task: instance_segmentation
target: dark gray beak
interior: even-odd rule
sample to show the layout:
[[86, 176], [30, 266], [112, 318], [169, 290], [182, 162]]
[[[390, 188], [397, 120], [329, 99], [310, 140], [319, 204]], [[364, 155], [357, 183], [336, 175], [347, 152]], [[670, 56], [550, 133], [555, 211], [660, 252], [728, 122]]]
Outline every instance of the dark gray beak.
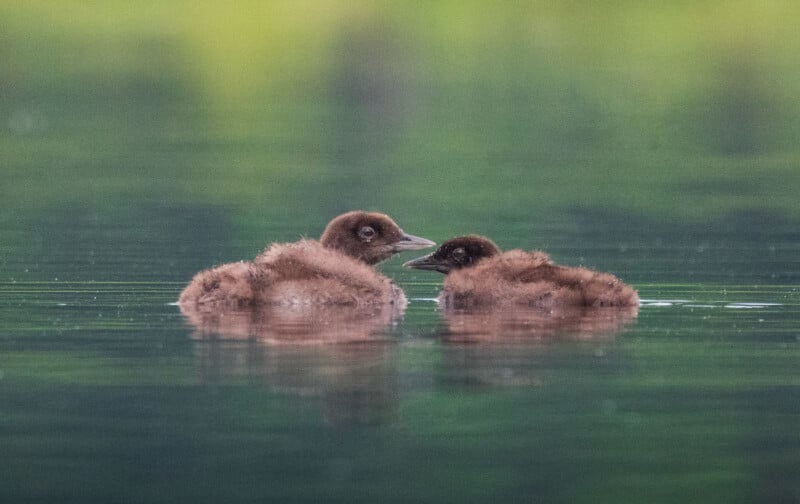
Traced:
[[414, 259], [403, 264], [402, 266], [416, 269], [436, 271], [442, 273], [447, 274], [451, 269], [448, 265], [438, 261], [433, 258], [433, 253], [425, 256]]
[[436, 245], [434, 242], [427, 239], [404, 233], [400, 240], [392, 246], [393, 251], [396, 252], [407, 251], [428, 248]]

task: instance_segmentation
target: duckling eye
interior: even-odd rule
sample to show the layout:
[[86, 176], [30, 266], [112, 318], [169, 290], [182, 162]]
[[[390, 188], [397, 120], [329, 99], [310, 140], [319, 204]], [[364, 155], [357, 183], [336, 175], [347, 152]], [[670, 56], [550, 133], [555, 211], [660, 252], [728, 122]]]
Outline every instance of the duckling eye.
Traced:
[[463, 247], [458, 247], [452, 251], [452, 255], [453, 259], [457, 262], [463, 262], [467, 253]]
[[376, 231], [370, 226], [364, 226], [359, 230], [358, 235], [363, 241], [368, 242], [372, 240], [376, 234]]

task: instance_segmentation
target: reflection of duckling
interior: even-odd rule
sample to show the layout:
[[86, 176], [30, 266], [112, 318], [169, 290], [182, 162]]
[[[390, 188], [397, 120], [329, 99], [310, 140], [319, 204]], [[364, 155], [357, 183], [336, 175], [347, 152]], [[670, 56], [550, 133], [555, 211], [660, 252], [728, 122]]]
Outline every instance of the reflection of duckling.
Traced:
[[469, 308], [465, 309], [443, 309], [442, 315], [446, 324], [443, 339], [449, 343], [521, 343], [578, 340], [612, 340], [626, 325], [636, 318], [638, 310], [636, 306], [608, 308], [579, 307], [554, 308], [546, 310], [531, 310], [526, 308], [492, 309]]
[[[387, 423], [396, 415], [398, 405], [396, 345], [392, 341], [355, 343], [352, 338], [367, 335], [366, 327], [379, 325], [369, 318], [351, 326], [357, 333], [346, 334], [346, 327], [334, 322], [337, 329], [330, 332], [321, 324], [320, 332], [314, 336], [291, 335], [291, 321], [284, 319], [279, 323], [284, 328], [276, 329], [273, 323], [262, 325], [263, 332], [258, 330], [259, 324], [244, 323], [237, 328], [226, 326], [225, 330], [214, 334], [193, 333], [193, 348], [196, 377], [206, 383], [221, 385], [246, 383], [250, 386], [261, 385], [271, 392], [300, 399], [310, 414], [309, 421], [315, 421], [312, 411], [319, 409], [326, 423], [337, 428]], [[360, 310], [334, 306], [305, 307], [315, 313], [328, 311], [341, 313]], [[294, 311], [294, 307], [263, 306], [249, 311], [271, 311], [278, 316]], [[343, 341], [339, 337], [348, 338], [349, 344], [290, 344], [297, 342]], [[278, 338], [281, 344], [264, 344], [265, 338]], [[389, 304], [371, 307], [377, 310], [392, 310]], [[239, 339], [232, 331], [246, 329]], [[215, 332], [222, 328], [212, 323]], [[303, 328], [304, 322], [298, 321]]]
[[181, 310], [186, 319], [194, 328], [193, 339], [205, 340], [251, 341], [263, 344], [288, 346], [334, 343], [377, 342], [389, 340], [387, 333], [392, 321], [402, 316], [406, 305], [396, 304], [367, 304], [358, 306], [324, 305], [265, 305], [219, 310], [216, 305], [181, 305]]
[[439, 299], [443, 305], [457, 307], [498, 305], [513, 306], [526, 305], [545, 309], [559, 306], [616, 307], [638, 306], [639, 300], [636, 291], [611, 274], [592, 271], [584, 268], [560, 266], [553, 263], [547, 254], [538, 251], [530, 252], [514, 250], [503, 253], [491, 240], [480, 236], [463, 236], [446, 241], [432, 254], [407, 262], [405, 266], [421, 269], [438, 271], [447, 275]]
[[326, 304], [349, 305], [405, 303], [405, 297], [401, 290], [386, 277], [375, 271], [372, 266], [400, 251], [426, 248], [435, 244], [431, 241], [404, 233], [396, 223], [385, 214], [354, 211], [336, 217], [329, 223], [319, 241], [307, 240], [285, 244], [274, 244], [263, 252], [252, 262], [229, 263], [198, 273], [180, 295], [179, 302], [182, 307], [190, 305], [219, 305], [239, 307], [269, 304]]
[[441, 309], [445, 324], [440, 333], [443, 344], [441, 348], [441, 370], [439, 374], [450, 385], [461, 385], [473, 390], [479, 387], [532, 387], [544, 385], [550, 386], [562, 378], [566, 369], [573, 371], [581, 369], [589, 373], [607, 373], [618, 366], [622, 356], [614, 342], [615, 337], [636, 314], [637, 307], [603, 308], [569, 307], [561, 309], [543, 310], [493, 307], [489, 309]]

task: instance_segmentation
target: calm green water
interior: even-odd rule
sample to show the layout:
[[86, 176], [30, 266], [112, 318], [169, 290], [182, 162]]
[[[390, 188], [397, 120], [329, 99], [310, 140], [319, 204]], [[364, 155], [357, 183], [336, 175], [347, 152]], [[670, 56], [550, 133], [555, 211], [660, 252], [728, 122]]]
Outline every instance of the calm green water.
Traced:
[[[480, 3], [444, 2], [412, 10], [399, 3], [335, 2], [311, 11], [281, 3], [242, 2], [236, 10], [173, 0], [134, 10], [125, 2], [46, 4], [11, 1], [0, 4], [0, 446], [0, 502], [489, 502], [800, 502], [800, 153], [796, 22], [800, 9], [792, 5], [712, 2], [699, 6], [575, 5], [483, 8]], [[505, 248], [546, 249], [558, 262], [610, 271], [637, 287], [644, 301], [636, 318], [565, 325], [531, 324], [524, 315], [499, 313], [474, 318], [440, 314], [434, 302], [442, 278], [432, 273], [401, 269], [408, 253], [379, 267], [404, 288], [411, 302], [402, 317], [343, 324], [350, 334], [368, 329], [373, 341], [350, 344], [280, 345], [195, 330], [173, 303], [194, 272], [218, 263], [253, 257], [268, 243], [318, 235], [330, 218], [353, 207], [386, 211], [407, 231], [440, 242], [455, 234], [487, 233]]]

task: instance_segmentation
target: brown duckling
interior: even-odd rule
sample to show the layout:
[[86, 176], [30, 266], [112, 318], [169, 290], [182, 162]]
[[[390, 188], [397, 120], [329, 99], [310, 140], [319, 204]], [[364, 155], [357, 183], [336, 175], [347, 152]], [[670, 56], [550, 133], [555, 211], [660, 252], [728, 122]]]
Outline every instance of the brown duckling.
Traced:
[[306, 239], [293, 243], [271, 245], [251, 262], [229, 263], [197, 273], [178, 298], [182, 309], [201, 306], [223, 306], [241, 307], [276, 304], [318, 304], [355, 305], [405, 303], [405, 297], [402, 291], [386, 277], [370, 267], [401, 251], [421, 249], [436, 245], [432, 241], [405, 233], [389, 216], [381, 213], [354, 211], [336, 217], [328, 224], [319, 241]]
[[447, 241], [431, 254], [405, 263], [407, 267], [426, 270], [433, 270], [446, 274], [439, 300], [442, 305], [459, 308], [463, 307], [497, 305], [504, 306], [524, 305], [548, 309], [558, 307], [578, 306], [595, 307], [625, 307], [638, 306], [639, 300], [637, 292], [612, 274], [597, 272], [584, 268], [555, 265], [548, 255], [539, 251], [528, 252], [517, 250], [503, 252], [490, 240], [481, 236], [472, 235], [454, 238]]

